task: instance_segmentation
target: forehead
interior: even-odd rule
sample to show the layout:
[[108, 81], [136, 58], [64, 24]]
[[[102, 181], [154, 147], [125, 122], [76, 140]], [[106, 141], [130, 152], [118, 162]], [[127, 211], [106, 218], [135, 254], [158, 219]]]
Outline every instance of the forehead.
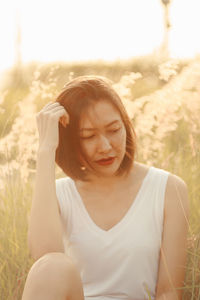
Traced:
[[99, 101], [92, 106], [89, 107], [82, 115], [80, 119], [80, 128], [86, 128], [103, 126], [115, 120], [122, 121], [120, 114], [115, 106], [110, 103], [106, 101], [102, 100], [103, 101]]

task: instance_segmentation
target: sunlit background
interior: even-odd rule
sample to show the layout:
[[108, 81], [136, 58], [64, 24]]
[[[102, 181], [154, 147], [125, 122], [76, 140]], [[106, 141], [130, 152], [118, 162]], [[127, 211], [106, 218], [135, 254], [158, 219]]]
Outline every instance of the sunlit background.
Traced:
[[200, 9], [200, 0], [171, 0], [169, 11], [169, 21], [171, 25], [166, 35], [164, 12], [164, 7], [159, 0], [40, 0], [0, 0], [0, 71], [12, 66], [15, 63], [20, 61], [24, 63], [32, 61], [39, 61], [44, 62], [57, 61], [106, 60], [126, 59], [131, 57], [149, 54], [153, 52], [157, 53], [167, 41], [168, 45], [168, 50], [171, 57], [186, 58], [192, 57], [200, 53], [200, 19], [199, 15]]
[[[0, 221], [1, 225], [0, 232], [1, 243], [0, 248], [0, 299], [13, 300], [21, 300], [26, 277], [33, 262], [27, 246], [28, 223], [35, 180], [39, 139], [35, 115], [49, 102], [54, 101], [65, 84], [71, 79], [84, 75], [101, 75], [110, 79], [114, 88], [121, 98], [134, 126], [137, 138], [137, 150], [135, 158], [139, 162], [166, 170], [182, 178], [188, 186], [190, 202], [190, 211], [187, 261], [183, 300], [200, 300], [200, 179], [200, 30], [200, 0], [0, 0]], [[56, 178], [66, 176], [62, 169], [56, 166]]]

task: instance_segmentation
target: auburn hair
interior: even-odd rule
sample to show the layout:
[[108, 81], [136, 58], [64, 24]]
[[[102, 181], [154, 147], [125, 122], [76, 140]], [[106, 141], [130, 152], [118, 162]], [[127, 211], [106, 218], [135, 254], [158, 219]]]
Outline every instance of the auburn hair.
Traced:
[[116, 173], [117, 176], [123, 175], [131, 170], [134, 159], [136, 148], [136, 135], [131, 121], [119, 96], [113, 88], [111, 81], [104, 77], [98, 76], [81, 76], [72, 80], [66, 84], [61, 92], [56, 99], [66, 110], [69, 115], [70, 120], [68, 125], [65, 128], [59, 121], [59, 143], [56, 152], [56, 156], [55, 158], [56, 162], [66, 175], [75, 180], [88, 181], [87, 176], [87, 169], [82, 168], [81, 159], [82, 158], [89, 164], [81, 147], [79, 132], [80, 120], [82, 113], [99, 101], [104, 100], [113, 105], [118, 111], [124, 124], [126, 131], [126, 151], [122, 162]]

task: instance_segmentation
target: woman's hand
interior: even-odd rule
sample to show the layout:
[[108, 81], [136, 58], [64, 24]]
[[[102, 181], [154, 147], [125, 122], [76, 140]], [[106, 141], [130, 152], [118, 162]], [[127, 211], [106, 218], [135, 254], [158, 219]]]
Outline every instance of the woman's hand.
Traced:
[[40, 149], [51, 150], [55, 150], [58, 146], [59, 141], [58, 122], [60, 121], [63, 126], [66, 127], [69, 122], [69, 115], [66, 111], [64, 107], [57, 102], [48, 102], [38, 114], [37, 112], [36, 118], [39, 135], [39, 147]]

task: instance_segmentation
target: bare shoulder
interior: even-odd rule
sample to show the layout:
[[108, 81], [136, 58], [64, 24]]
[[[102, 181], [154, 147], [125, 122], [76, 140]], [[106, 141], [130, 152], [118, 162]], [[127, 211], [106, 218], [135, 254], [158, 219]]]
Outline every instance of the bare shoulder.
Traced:
[[183, 193], [187, 193], [188, 187], [187, 189], [187, 185], [183, 179], [178, 176], [174, 174], [171, 174], [170, 172], [167, 185], [167, 189], [171, 191], [172, 190], [177, 189], [181, 192]]
[[[189, 207], [188, 188], [186, 182], [180, 177], [174, 174], [170, 173], [169, 174], [166, 187], [165, 198], [165, 216], [170, 215], [170, 216], [178, 214], [179, 214], [181, 210], [188, 218], [189, 212]], [[145, 174], [149, 171], [150, 166], [139, 162], [135, 162], [135, 169], [137, 172], [138, 176], [144, 178]]]
[[185, 213], [188, 217], [189, 211], [189, 206], [188, 189], [187, 185], [183, 179], [176, 175], [170, 173], [168, 179], [166, 188], [165, 201], [165, 212], [166, 216], [169, 214], [178, 212], [180, 209], [185, 212]]
[[[188, 216], [189, 212], [189, 206], [188, 189], [187, 185], [183, 179], [176, 175], [171, 173], [169, 173], [169, 174], [166, 187], [165, 198], [165, 215], [171, 215], [171, 213], [175, 214], [179, 209], [179, 208], [184, 209], [186, 215]], [[143, 179], [147, 173], [150, 167], [150, 166], [139, 162], [135, 162], [134, 165], [136, 176], [136, 178]]]

